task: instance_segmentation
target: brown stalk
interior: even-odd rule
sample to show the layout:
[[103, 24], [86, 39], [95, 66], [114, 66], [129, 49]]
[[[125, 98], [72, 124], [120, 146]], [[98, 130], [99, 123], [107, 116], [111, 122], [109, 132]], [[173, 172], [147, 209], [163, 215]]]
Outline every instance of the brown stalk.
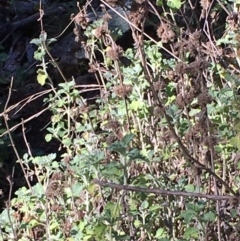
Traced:
[[200, 198], [204, 198], [212, 200], [233, 200], [234, 198], [233, 196], [221, 195], [215, 195], [198, 193], [179, 191], [174, 191], [164, 190], [156, 188], [144, 188], [127, 185], [122, 185], [114, 183], [101, 181], [96, 179], [92, 182], [100, 186], [114, 188], [120, 190], [130, 191], [134, 192], [153, 193], [157, 195], [165, 195], [189, 197]]

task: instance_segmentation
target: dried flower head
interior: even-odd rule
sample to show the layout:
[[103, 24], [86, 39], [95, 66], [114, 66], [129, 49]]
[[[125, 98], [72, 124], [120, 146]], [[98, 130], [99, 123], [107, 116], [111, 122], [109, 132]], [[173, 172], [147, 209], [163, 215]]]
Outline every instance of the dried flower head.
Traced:
[[164, 80], [158, 80], [158, 81], [154, 83], [154, 89], [159, 91], [163, 90], [166, 86], [166, 84]]
[[179, 108], [183, 108], [185, 105], [184, 99], [181, 93], [177, 95], [176, 100], [176, 104], [177, 104]]
[[117, 60], [122, 53], [123, 52], [121, 47], [119, 46], [115, 46], [115, 48], [108, 46], [106, 50], [106, 55], [109, 59], [113, 60]]
[[166, 43], [173, 40], [175, 36], [175, 34], [171, 28], [170, 25], [163, 23], [161, 23], [157, 30], [157, 35], [161, 40], [164, 43]]
[[119, 129], [117, 128], [120, 127], [120, 123], [116, 120], [109, 120], [104, 126], [105, 129], [110, 129], [115, 130]]
[[162, 111], [160, 107], [159, 106], [155, 106], [153, 110], [153, 115], [156, 117], [160, 117], [162, 115]]
[[197, 92], [196, 89], [192, 88], [190, 88], [186, 94], [185, 99], [185, 103], [187, 104], [191, 104], [191, 103], [196, 96], [197, 96]]
[[131, 11], [129, 15], [128, 14], [129, 19], [134, 25], [138, 26], [142, 23], [143, 19], [147, 14], [148, 11], [147, 10], [145, 6], [136, 2], [133, 1], [133, 3], [131, 7]]
[[99, 69], [97, 65], [95, 64], [89, 63], [89, 68], [88, 72], [91, 73], [96, 73], [98, 70]]
[[205, 91], [198, 95], [198, 104], [201, 106], [205, 106], [207, 104], [211, 103], [213, 99], [212, 98], [208, 93], [207, 89], [206, 91]]
[[110, 135], [106, 138], [107, 145], [108, 144], [109, 145], [116, 141], [117, 141], [117, 136], [112, 134]]
[[132, 90], [132, 86], [131, 85], [127, 85], [123, 84], [124, 85], [115, 86], [113, 89], [114, 93], [118, 96], [122, 98], [123, 98], [131, 94]]
[[83, 13], [79, 12], [76, 16], [74, 20], [75, 24], [80, 26], [84, 29], [86, 29], [87, 25], [88, 27], [89, 19], [88, 20], [87, 15]]
[[213, 147], [213, 146], [217, 145], [217, 137], [215, 136], [206, 136], [203, 141], [203, 144], [209, 147]]
[[107, 12], [103, 15], [103, 18], [104, 22], [108, 22], [111, 18], [112, 19], [111, 15]]
[[93, 34], [97, 39], [98, 37], [98, 39], [102, 37], [107, 33], [109, 32], [108, 29], [107, 25], [105, 24], [101, 26], [100, 26], [93, 30]]
[[235, 13], [233, 13], [229, 15], [226, 20], [228, 24], [230, 29], [233, 30], [234, 30], [238, 27], [239, 23], [239, 14]]

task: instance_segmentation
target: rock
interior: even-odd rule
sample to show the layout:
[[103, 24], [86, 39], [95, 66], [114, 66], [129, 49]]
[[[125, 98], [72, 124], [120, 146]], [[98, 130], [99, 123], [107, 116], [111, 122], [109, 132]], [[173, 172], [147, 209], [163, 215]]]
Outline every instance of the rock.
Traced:
[[[111, 19], [109, 21], [109, 30], [114, 34], [118, 34], [119, 30], [120, 30], [122, 34], [123, 34], [130, 29], [129, 24], [119, 15], [125, 16], [123, 8], [119, 6], [117, 6], [113, 8], [115, 10], [109, 9], [108, 8], [107, 12], [111, 17]], [[88, 13], [87, 16], [88, 17], [90, 22], [92, 22], [102, 18], [105, 13], [106, 12], [102, 11], [100, 12], [96, 12], [96, 14], [92, 12]], [[130, 4], [131, 0], [126, 3], [126, 7], [130, 8], [131, 2]], [[129, 13], [129, 11], [126, 11], [126, 13]]]

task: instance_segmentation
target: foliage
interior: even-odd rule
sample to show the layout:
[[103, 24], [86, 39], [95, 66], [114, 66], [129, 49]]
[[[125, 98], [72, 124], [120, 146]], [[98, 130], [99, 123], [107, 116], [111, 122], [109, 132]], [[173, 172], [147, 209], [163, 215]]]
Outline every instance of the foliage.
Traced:
[[[177, 25], [172, 29], [168, 23], [161, 22], [157, 32], [159, 42], [137, 30], [146, 17], [141, 5], [137, 5], [138, 21], [129, 17], [133, 24], [131, 31], [135, 47], [124, 50], [111, 35], [108, 24], [108, 18], [89, 24], [85, 30], [86, 41], [84, 49], [89, 58], [89, 71], [95, 76], [99, 91], [99, 96], [95, 102], [84, 97], [84, 88], [77, 88], [74, 79], [61, 83], [55, 89], [47, 71], [48, 38], [44, 33], [32, 41], [39, 47], [34, 56], [41, 62], [37, 77], [39, 84], [44, 85], [48, 79], [53, 92], [45, 100], [52, 114], [45, 138], [48, 143], [57, 138], [63, 151], [60, 159], [56, 153], [35, 157], [28, 153], [18, 160], [25, 171], [26, 180], [30, 177], [35, 178], [35, 184], [20, 188], [15, 193], [15, 197], [7, 202], [7, 206], [0, 215], [0, 240], [98, 240], [215, 240], [230, 239], [231, 233], [235, 235], [233, 240], [238, 240], [238, 211], [239, 165], [240, 133], [239, 128], [238, 61], [233, 62], [232, 69], [223, 67], [213, 56], [204, 56], [214, 60], [209, 62], [199, 54], [207, 50], [202, 46], [207, 46], [197, 32], [190, 32], [187, 43], [178, 44], [185, 35], [177, 24], [175, 12], [181, 10], [181, 5], [190, 8], [187, 2], [176, 1], [157, 1], [157, 7], [168, 8], [171, 21]], [[232, 55], [237, 53], [236, 36], [231, 39], [224, 36], [212, 45], [217, 49], [224, 45], [232, 48]], [[177, 50], [173, 54], [165, 47], [167, 43]], [[164, 195], [160, 195], [156, 190], [165, 190]], [[230, 205], [230, 213], [225, 213], [226, 207]], [[230, 30], [235, 34], [237, 30]], [[209, 9], [203, 6], [203, 10]]]

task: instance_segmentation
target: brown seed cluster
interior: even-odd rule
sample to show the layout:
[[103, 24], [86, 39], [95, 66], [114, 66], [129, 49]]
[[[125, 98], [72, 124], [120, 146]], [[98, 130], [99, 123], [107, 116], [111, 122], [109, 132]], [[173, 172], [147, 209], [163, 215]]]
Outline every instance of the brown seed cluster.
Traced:
[[113, 90], [113, 91], [118, 97], [123, 98], [124, 98], [130, 95], [132, 91], [132, 86], [130, 85], [122, 84], [124, 85], [119, 85], [114, 87]]
[[189, 31], [181, 35], [181, 41], [177, 42], [174, 47], [175, 47], [175, 51], [188, 51], [190, 52], [190, 56], [195, 57], [198, 52], [199, 52], [202, 47], [200, 43], [201, 37], [202, 37], [202, 33], [199, 31], [191, 32]]
[[213, 100], [211, 96], [209, 95], [207, 90], [205, 90], [205, 91], [199, 94], [198, 97], [198, 104], [202, 107], [206, 106], [206, 104], [208, 104], [212, 102]]
[[235, 13], [233, 13], [227, 17], [227, 20], [226, 20], [228, 24], [230, 29], [233, 30], [235, 30], [239, 25], [239, 14]]
[[166, 86], [166, 83], [164, 81], [158, 80], [158, 81], [154, 83], [154, 89], [158, 91], [159, 91], [163, 90]]
[[142, 23], [145, 16], [147, 15], [148, 11], [144, 5], [142, 4], [136, 3], [138, 2], [133, 2], [132, 6], [131, 7], [131, 11], [128, 16], [130, 21], [135, 25], [138, 26]]
[[88, 27], [89, 20], [86, 15], [87, 14], [82, 13], [78, 13], [75, 18], [74, 22], [78, 25], [82, 27], [84, 29], [86, 29], [87, 25]]
[[206, 136], [203, 141], [203, 143], [205, 146], [212, 147], [216, 145], [217, 143], [217, 137], [212, 135], [213, 136]]
[[109, 129], [116, 130], [120, 127], [120, 123], [116, 120], [109, 120], [104, 126], [105, 129]]
[[103, 25], [96, 28], [93, 33], [95, 37], [99, 39], [103, 37], [104, 35], [105, 37], [105, 34], [109, 33], [109, 32], [108, 28], [106, 24], [103, 24]]
[[109, 145], [113, 143], [118, 140], [117, 136], [113, 134], [109, 134], [111, 135], [107, 136], [106, 141], [107, 144]]
[[114, 60], [118, 60], [119, 58], [119, 56], [121, 56], [123, 52], [122, 48], [119, 46], [115, 45], [114, 47], [107, 47], [106, 52], [106, 56], [110, 59], [114, 61]]
[[161, 39], [162, 43], [168, 43], [169, 41], [173, 41], [175, 37], [175, 34], [171, 28], [169, 24], [165, 24], [162, 22], [158, 28], [157, 31], [157, 36]]
[[182, 108], [187, 105], [190, 104], [197, 95], [197, 93], [192, 87], [189, 91], [185, 91], [184, 95], [185, 93], [184, 97], [182, 93], [180, 93], [178, 94], [176, 100], [176, 104], [181, 108]]
[[191, 140], [195, 142], [196, 143], [200, 143], [202, 139], [202, 135], [204, 131], [200, 122], [197, 123], [192, 127], [190, 129], [186, 134], [185, 137], [187, 141]]

